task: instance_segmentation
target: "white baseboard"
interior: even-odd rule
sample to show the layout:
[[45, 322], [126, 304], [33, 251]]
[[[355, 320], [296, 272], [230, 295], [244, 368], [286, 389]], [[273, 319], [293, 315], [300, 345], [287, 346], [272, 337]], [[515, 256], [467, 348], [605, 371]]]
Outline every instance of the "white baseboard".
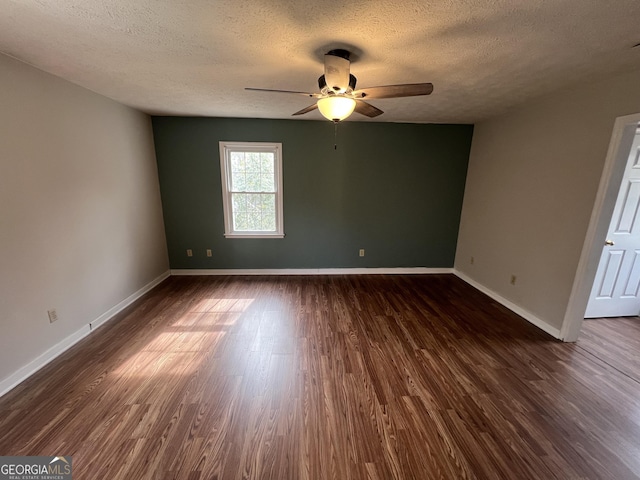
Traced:
[[163, 281], [170, 276], [170, 271], [166, 271], [158, 277], [113, 307], [93, 321], [89, 323], [90, 330], [93, 331], [130, 305], [142, 296], [151, 290]]
[[198, 276], [211, 275], [354, 275], [387, 274], [391, 275], [396, 274], [450, 274], [454, 272], [453, 268], [404, 267], [396, 267], [392, 268], [329, 268], [307, 269], [181, 269], [171, 270], [171, 275], [177, 276], [194, 275]]
[[80, 329], [68, 336], [58, 343], [50, 348], [33, 360], [19, 369], [11, 375], [0, 382], [0, 397], [4, 395], [32, 375], [84, 338], [91, 333], [90, 325], [85, 325]]
[[493, 291], [477, 282], [458, 270], [454, 270], [453, 273], [458, 277], [467, 283], [480, 291], [510, 310], [557, 339], [561, 339], [559, 329], [550, 325], [530, 312], [522, 308]]
[[99, 326], [105, 323], [171, 275], [168, 271], [161, 275], [91, 322], [65, 338], [22, 367], [14, 373], [0, 382], [0, 397], [4, 395], [32, 375], [52, 361], [95, 330]]

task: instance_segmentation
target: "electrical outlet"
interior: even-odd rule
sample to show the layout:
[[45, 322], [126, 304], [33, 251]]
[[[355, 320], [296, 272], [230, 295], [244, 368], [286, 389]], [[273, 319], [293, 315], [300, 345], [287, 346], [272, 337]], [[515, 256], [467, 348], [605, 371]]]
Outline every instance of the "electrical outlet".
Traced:
[[206, 252], [206, 256], [208, 257], [212, 257], [212, 251], [211, 249], [207, 249]]
[[516, 276], [512, 274], [510, 278], [510, 284], [512, 285], [516, 285], [517, 276], [516, 278]]
[[187, 249], [186, 252], [188, 257], [192, 257], [193, 255], [192, 249]]
[[475, 261], [473, 256], [471, 256], [470, 259], [470, 264], [473, 265], [474, 265], [474, 261]]
[[50, 323], [53, 323], [58, 320], [58, 318], [57, 311], [54, 309], [52, 309], [47, 311]]
[[360, 249], [359, 251], [359, 255], [360, 257], [364, 257], [365, 255], [365, 249]]

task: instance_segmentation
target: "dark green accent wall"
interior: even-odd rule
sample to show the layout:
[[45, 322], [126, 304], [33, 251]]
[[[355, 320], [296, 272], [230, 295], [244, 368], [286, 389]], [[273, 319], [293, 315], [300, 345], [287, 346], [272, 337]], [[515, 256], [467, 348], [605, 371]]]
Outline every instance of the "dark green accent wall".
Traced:
[[[338, 129], [338, 149], [334, 151], [334, 125], [329, 121], [320, 121], [170, 117], [153, 117], [153, 127], [171, 269], [253, 269], [375, 267], [453, 267], [473, 126], [344, 122]], [[285, 239], [225, 239], [224, 233], [218, 141], [251, 141], [282, 142], [283, 148], [284, 217]], [[360, 247], [366, 250], [365, 258], [357, 256]], [[213, 250], [212, 258], [205, 257], [207, 247]], [[187, 248], [193, 249], [194, 257], [186, 257]]]

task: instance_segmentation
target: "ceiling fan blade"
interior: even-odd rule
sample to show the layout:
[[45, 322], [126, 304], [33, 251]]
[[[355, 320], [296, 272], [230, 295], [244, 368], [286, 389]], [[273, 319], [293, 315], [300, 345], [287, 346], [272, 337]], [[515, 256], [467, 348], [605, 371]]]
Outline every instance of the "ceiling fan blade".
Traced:
[[324, 54], [324, 74], [326, 83], [329, 89], [337, 93], [344, 93], [349, 86], [350, 80], [350, 62], [348, 58], [331, 54]]
[[296, 91], [282, 90], [269, 89], [255, 88], [246, 87], [245, 90], [252, 91], [270, 92], [283, 93], [295, 94], [302, 95], [310, 97], [319, 97], [320, 95], [316, 93], [312, 93]]
[[362, 115], [372, 118], [376, 117], [384, 113], [383, 111], [372, 105], [368, 103], [361, 100], [357, 100], [356, 105], [354, 111]]
[[433, 90], [433, 83], [419, 83], [417, 84], [408, 84], [392, 85], [373, 87], [361, 89], [354, 92], [354, 98], [371, 98], [373, 99], [405, 97], [425, 95], [431, 94]]
[[302, 115], [317, 109], [317, 103], [315, 104], [313, 104], [299, 111], [292, 114], [292, 116]]

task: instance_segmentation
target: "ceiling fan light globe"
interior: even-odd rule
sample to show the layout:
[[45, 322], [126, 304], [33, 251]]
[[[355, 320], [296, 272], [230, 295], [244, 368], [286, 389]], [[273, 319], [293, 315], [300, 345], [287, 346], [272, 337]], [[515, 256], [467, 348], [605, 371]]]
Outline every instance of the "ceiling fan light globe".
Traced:
[[357, 102], [352, 98], [341, 96], [331, 96], [329, 97], [319, 99], [317, 103], [318, 108], [324, 117], [332, 121], [340, 121], [345, 119], [353, 113]]

